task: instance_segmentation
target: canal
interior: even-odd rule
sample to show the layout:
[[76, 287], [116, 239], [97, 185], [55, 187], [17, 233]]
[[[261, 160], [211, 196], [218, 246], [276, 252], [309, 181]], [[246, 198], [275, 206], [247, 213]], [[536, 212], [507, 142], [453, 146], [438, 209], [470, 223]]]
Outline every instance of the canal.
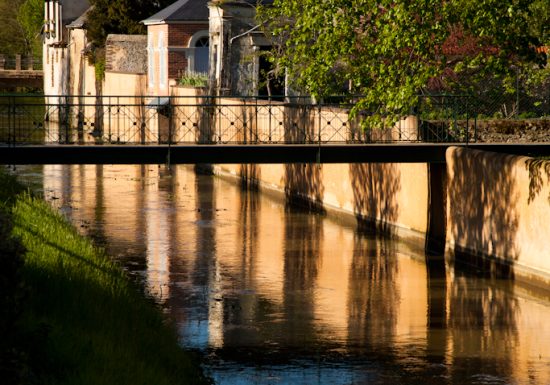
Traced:
[[550, 384], [550, 299], [548, 294], [512, 282], [489, 277], [482, 272], [448, 263], [444, 271], [427, 263], [421, 242], [383, 238], [327, 216], [290, 206], [278, 198], [243, 190], [240, 185], [213, 176], [197, 174], [191, 166], [177, 166], [168, 171], [164, 166], [86, 166], [19, 167], [17, 171], [21, 178], [44, 192], [45, 198], [66, 215], [80, 231], [102, 246], [137, 280], [171, 318], [176, 321], [182, 346], [203, 352], [206, 372], [220, 384]]

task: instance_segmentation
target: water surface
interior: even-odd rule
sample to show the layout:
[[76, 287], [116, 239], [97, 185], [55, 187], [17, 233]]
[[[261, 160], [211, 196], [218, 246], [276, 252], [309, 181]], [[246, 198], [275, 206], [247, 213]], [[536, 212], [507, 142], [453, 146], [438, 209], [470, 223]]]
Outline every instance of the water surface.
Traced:
[[43, 189], [46, 199], [65, 213], [83, 233], [91, 236], [144, 285], [147, 291], [177, 323], [182, 346], [205, 353], [205, 369], [219, 384], [550, 384], [550, 301], [545, 293], [530, 291], [511, 282], [484, 278], [478, 273], [448, 265], [445, 272], [428, 267], [421, 245], [375, 236], [337, 222], [323, 215], [309, 213], [215, 177], [195, 174], [193, 167], [119, 166], [51, 166], [20, 168], [18, 173]]

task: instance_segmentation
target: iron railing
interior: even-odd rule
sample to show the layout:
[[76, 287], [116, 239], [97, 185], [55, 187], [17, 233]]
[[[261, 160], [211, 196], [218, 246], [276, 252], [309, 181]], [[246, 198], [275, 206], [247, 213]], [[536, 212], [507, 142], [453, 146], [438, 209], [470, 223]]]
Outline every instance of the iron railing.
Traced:
[[11, 55], [0, 54], [0, 71], [5, 70], [16, 70], [20, 71], [23, 70], [42, 70], [43, 68], [42, 58], [40, 56], [18, 55]]
[[201, 143], [236, 144], [347, 143], [444, 142], [466, 142], [475, 140], [475, 120], [470, 112], [467, 98], [454, 96], [430, 96], [422, 97], [417, 111], [387, 129], [371, 129], [364, 127], [364, 118], [369, 112], [359, 112], [351, 117], [352, 104], [339, 102], [321, 103], [312, 103], [310, 98], [294, 98], [282, 100], [268, 100], [255, 97], [218, 97], [204, 96], [182, 97], [126, 96], [90, 96], [78, 95], [56, 96], [30, 95], [0, 95], [0, 143], [13, 145], [20, 144], [147, 144], [158, 143], [181, 144]]

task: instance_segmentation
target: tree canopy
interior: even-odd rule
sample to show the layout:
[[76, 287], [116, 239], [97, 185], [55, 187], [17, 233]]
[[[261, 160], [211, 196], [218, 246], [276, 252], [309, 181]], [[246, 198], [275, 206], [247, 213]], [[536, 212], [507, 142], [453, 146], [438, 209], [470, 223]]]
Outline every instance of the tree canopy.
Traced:
[[142, 34], [146, 33], [145, 27], [140, 22], [152, 15], [173, 2], [173, 0], [91, 0], [91, 4], [93, 8], [88, 15], [87, 24], [87, 29], [88, 37], [96, 47], [103, 47], [108, 34]]
[[27, 50], [24, 31], [23, 29], [17, 20], [17, 13], [22, 2], [22, 0], [17, 0], [13, 1], [9, 0], [0, 0], [0, 24], [3, 26], [0, 30], [0, 54], [12, 55], [17, 54], [25, 54]]
[[[264, 23], [266, 34], [272, 38], [275, 47], [273, 59], [281, 71], [285, 71], [293, 87], [319, 98], [336, 94], [349, 94], [360, 95], [354, 111], [362, 110], [370, 113], [369, 123], [380, 125], [383, 121], [390, 122], [410, 112], [418, 104], [418, 96], [428, 89], [430, 82], [443, 76], [450, 71], [454, 73], [474, 69], [478, 73], [506, 73], [514, 64], [527, 63], [541, 66], [545, 64], [545, 53], [536, 50], [548, 39], [548, 12], [550, 0], [353, 0], [275, 0], [272, 7], [260, 7], [259, 16]], [[546, 16], [541, 16], [541, 10], [546, 11]]]
[[43, 0], [0, 0], [0, 23], [2, 27], [0, 30], [0, 53], [11, 56], [16, 54], [31, 55], [29, 54], [41, 55], [41, 40], [40, 33], [44, 19], [43, 12], [44, 4]]
[[37, 55], [41, 55], [42, 47], [42, 43], [40, 35], [44, 20], [44, 0], [25, 0], [20, 7], [17, 16], [17, 20], [23, 29], [28, 52]]

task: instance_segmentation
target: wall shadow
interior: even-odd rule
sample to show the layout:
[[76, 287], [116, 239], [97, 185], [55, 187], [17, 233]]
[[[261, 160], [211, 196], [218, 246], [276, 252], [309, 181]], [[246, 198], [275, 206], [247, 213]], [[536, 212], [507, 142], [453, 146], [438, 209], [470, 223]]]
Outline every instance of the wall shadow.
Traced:
[[392, 224], [397, 222], [399, 211], [399, 203], [397, 197], [398, 192], [401, 190], [401, 172], [396, 164], [384, 163], [373, 163], [361, 164], [355, 163], [349, 165], [349, 170], [354, 202], [354, 211], [360, 229], [372, 230], [383, 233], [391, 234], [392, 230]]
[[241, 184], [242, 189], [244, 194], [247, 194], [246, 190], [258, 191], [261, 178], [261, 167], [257, 164], [241, 164], [239, 167], [239, 173]]
[[[541, 192], [545, 184], [543, 175], [543, 173], [547, 181], [550, 181], [550, 163], [548, 160], [540, 159], [535, 159], [531, 158], [526, 161], [526, 168], [529, 173], [529, 192], [528, 203], [531, 203]], [[550, 192], [547, 198], [550, 203]]]
[[454, 258], [451, 258], [451, 263], [465, 263], [473, 265], [486, 274], [514, 279], [513, 264], [517, 259], [520, 251], [515, 241], [519, 223], [517, 205], [519, 198], [519, 193], [514, 182], [514, 163], [515, 157], [473, 150], [456, 149], [448, 157], [449, 177], [448, 184], [449, 230], [454, 243]]
[[428, 197], [427, 230], [425, 247], [427, 258], [427, 263], [433, 265], [439, 265], [431, 267], [444, 271], [444, 258], [439, 258], [439, 256], [443, 256], [445, 251], [446, 238], [447, 208], [447, 179], [446, 164], [442, 163], [427, 163], [428, 179]]
[[285, 164], [284, 169], [284, 181], [286, 200], [288, 204], [305, 207], [316, 212], [324, 213], [325, 211], [323, 204], [324, 193], [325, 189], [323, 182], [323, 170], [321, 165], [306, 163], [301, 164]]

